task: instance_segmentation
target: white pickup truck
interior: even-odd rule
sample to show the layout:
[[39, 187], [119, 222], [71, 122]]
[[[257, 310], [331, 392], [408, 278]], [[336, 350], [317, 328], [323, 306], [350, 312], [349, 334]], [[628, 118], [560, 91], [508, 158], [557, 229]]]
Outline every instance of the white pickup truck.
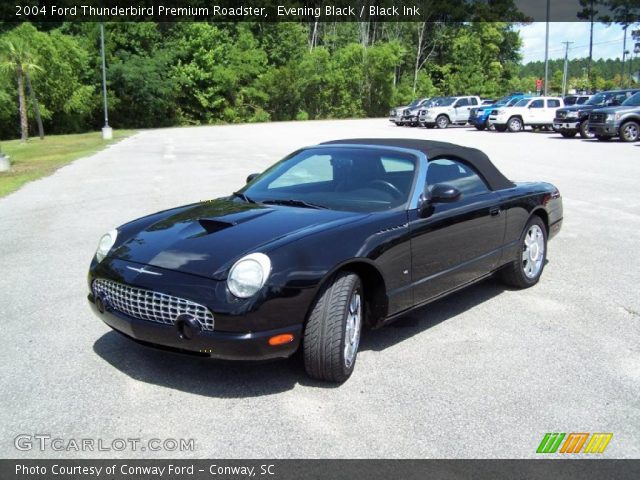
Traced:
[[481, 103], [481, 99], [476, 96], [462, 96], [458, 97], [442, 97], [425, 109], [420, 110], [419, 119], [419, 123], [429, 128], [436, 127], [442, 129], [446, 128], [451, 124], [466, 125], [469, 120], [471, 108], [478, 107]]
[[514, 132], [522, 131], [526, 126], [530, 126], [534, 128], [547, 127], [552, 127], [557, 109], [565, 106], [561, 97], [535, 97], [533, 98], [525, 98], [521, 100], [513, 106], [508, 108], [502, 108], [492, 111], [489, 117], [488, 124], [494, 126], [497, 131], [503, 132], [507, 130]]

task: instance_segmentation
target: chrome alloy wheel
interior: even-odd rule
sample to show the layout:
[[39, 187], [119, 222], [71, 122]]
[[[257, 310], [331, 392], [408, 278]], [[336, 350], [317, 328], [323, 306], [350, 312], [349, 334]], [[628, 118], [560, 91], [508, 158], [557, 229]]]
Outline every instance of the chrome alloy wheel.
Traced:
[[529, 229], [524, 239], [522, 258], [522, 266], [525, 276], [530, 279], [535, 278], [540, 272], [543, 265], [545, 244], [543, 231], [539, 226], [534, 224]]
[[623, 126], [622, 133], [624, 140], [629, 141], [635, 141], [639, 139], [640, 133], [637, 123], [629, 122]]
[[348, 305], [347, 317], [345, 324], [344, 357], [345, 367], [350, 368], [355, 359], [359, 345], [362, 320], [362, 309], [361, 296], [358, 290], [355, 290], [352, 295]]

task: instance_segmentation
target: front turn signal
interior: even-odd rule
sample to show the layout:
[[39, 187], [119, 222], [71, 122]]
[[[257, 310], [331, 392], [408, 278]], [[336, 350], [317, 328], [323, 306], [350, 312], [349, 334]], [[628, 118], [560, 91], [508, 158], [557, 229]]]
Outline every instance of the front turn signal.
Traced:
[[280, 334], [269, 338], [268, 342], [270, 346], [275, 346], [284, 344], [289, 343], [293, 341], [294, 337], [292, 334]]

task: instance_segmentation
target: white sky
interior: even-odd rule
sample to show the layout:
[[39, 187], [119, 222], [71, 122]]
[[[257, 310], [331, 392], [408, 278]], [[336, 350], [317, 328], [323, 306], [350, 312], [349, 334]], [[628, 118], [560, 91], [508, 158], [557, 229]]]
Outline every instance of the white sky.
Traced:
[[[590, 26], [589, 22], [550, 22], [549, 39], [549, 58], [564, 58], [564, 46], [563, 41], [573, 41], [569, 51], [569, 58], [587, 57], [589, 50], [589, 32]], [[621, 58], [622, 54], [624, 33], [620, 25], [613, 24], [609, 26], [597, 22], [594, 26], [593, 55], [594, 59], [603, 58]], [[545, 40], [545, 22], [535, 22], [528, 25], [516, 27], [520, 32], [523, 43], [521, 51], [524, 63], [531, 61], [544, 60]], [[633, 56], [634, 43], [631, 38], [631, 30], [638, 27], [633, 26], [628, 29], [627, 36], [627, 48]]]

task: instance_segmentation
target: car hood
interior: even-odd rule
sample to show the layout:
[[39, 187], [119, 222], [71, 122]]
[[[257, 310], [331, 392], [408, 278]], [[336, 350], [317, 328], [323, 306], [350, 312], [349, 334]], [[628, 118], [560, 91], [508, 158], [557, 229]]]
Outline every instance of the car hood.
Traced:
[[596, 105], [590, 105], [584, 104], [582, 105], [575, 105], [563, 107], [558, 109], [558, 112], [569, 112], [586, 111], [590, 111], [600, 107]]
[[619, 106], [615, 107], [609, 107], [596, 109], [598, 113], [608, 113], [606, 114], [615, 113], [625, 113], [632, 112], [640, 110], [640, 106]]
[[163, 216], [128, 237], [111, 252], [109, 256], [134, 262], [207, 277], [222, 279], [226, 277], [226, 270], [240, 257], [251, 252], [268, 250], [268, 244], [286, 237], [288, 241], [321, 230], [363, 219], [367, 214], [329, 210], [241, 203], [227, 199], [218, 199], [162, 212]]

